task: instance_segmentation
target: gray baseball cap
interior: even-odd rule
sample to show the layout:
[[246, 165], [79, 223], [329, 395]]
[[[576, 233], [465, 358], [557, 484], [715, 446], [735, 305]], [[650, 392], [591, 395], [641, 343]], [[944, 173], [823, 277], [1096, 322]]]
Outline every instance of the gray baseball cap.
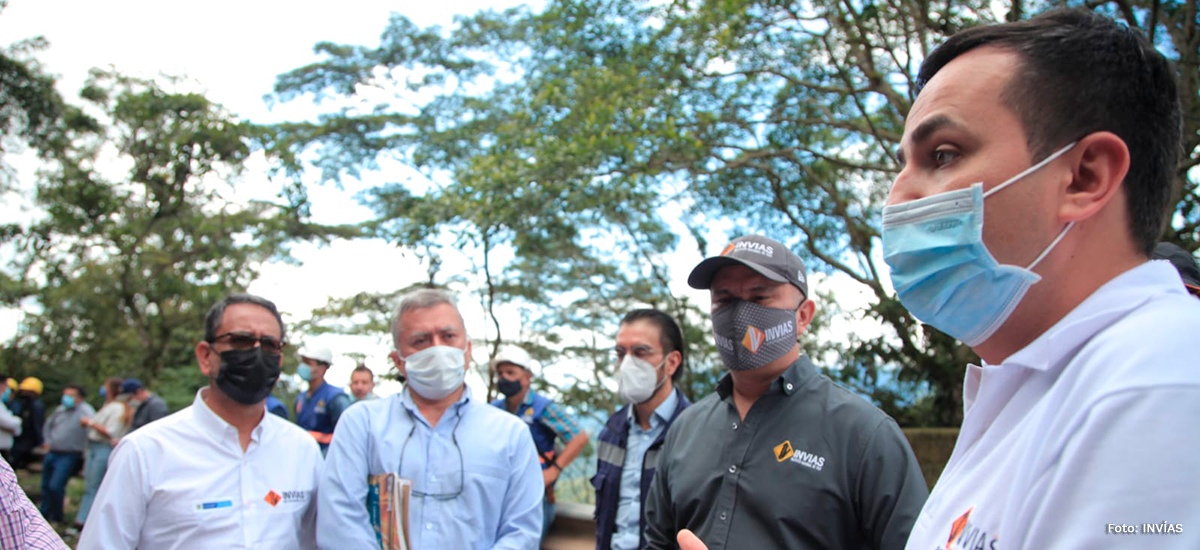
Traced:
[[726, 245], [719, 255], [707, 258], [699, 263], [692, 271], [687, 280], [690, 287], [698, 289], [707, 289], [711, 287], [712, 280], [717, 272], [724, 267], [735, 264], [744, 265], [770, 280], [781, 283], [789, 283], [796, 287], [807, 297], [808, 293], [805, 268], [802, 260], [780, 242], [759, 235], [750, 235], [736, 238]]

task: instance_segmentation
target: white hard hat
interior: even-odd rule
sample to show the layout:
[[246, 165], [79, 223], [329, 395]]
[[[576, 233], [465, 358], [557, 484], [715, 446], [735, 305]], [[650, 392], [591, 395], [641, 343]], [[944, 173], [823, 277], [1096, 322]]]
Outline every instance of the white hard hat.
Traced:
[[302, 359], [305, 358], [312, 359], [330, 365], [332, 364], [333, 356], [332, 352], [328, 347], [314, 348], [304, 347], [299, 351], [299, 355]]
[[523, 349], [514, 345], [506, 345], [501, 347], [496, 355], [491, 362], [491, 367], [493, 370], [503, 363], [511, 363], [523, 368], [528, 371], [533, 372], [540, 367], [540, 363], [534, 359]]

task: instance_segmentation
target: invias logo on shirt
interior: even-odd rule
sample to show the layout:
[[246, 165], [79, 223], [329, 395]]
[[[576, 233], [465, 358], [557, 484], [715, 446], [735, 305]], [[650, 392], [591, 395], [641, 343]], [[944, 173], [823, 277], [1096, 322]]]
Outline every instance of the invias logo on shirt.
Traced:
[[274, 490], [270, 490], [263, 499], [274, 508], [281, 503], [285, 504], [294, 503], [301, 503], [309, 501], [311, 490], [286, 490], [281, 493]]
[[821, 471], [825, 463], [825, 457], [824, 457], [796, 449], [791, 445], [790, 440], [786, 440], [772, 449], [776, 460], [781, 463], [785, 461], [788, 461], [802, 465], [817, 471]]
[[[944, 550], [997, 550], [998, 537], [994, 536], [989, 537], [988, 532], [983, 527], [971, 522], [970, 517], [974, 507], [970, 507], [960, 516], [952, 522]], [[941, 546], [936, 550], [942, 550]]]

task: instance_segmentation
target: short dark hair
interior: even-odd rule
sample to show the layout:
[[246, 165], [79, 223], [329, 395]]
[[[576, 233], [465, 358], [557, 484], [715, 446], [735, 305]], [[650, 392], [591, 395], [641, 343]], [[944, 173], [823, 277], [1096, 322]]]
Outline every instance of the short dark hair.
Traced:
[[1170, 62], [1138, 31], [1085, 8], [1056, 9], [1023, 21], [971, 28], [957, 33], [937, 48], [923, 61], [917, 80], [918, 93], [940, 69], [959, 56], [977, 47], [992, 46], [1018, 55], [1020, 66], [1000, 94], [1003, 102], [1017, 114], [1028, 138], [1027, 146], [1036, 161], [1071, 142], [1098, 131], [1110, 131], [1122, 139], [1129, 149], [1131, 163], [1123, 185], [1128, 207], [1131, 237], [1144, 254], [1149, 255], [1164, 227], [1176, 181], [1175, 176], [1180, 150], [1182, 118], [1175, 78]]
[[365, 366], [365, 364], [359, 363], [353, 371], [352, 370], [351, 377], [352, 377], [354, 373], [359, 372], [365, 372], [370, 375], [372, 380], [374, 380], [374, 374], [372, 370]]
[[265, 308], [273, 314], [279, 323], [281, 341], [286, 341], [286, 330], [280, 314], [275, 304], [267, 299], [255, 295], [244, 293], [230, 295], [213, 305], [208, 312], [205, 319], [205, 327], [204, 340], [211, 343], [217, 338], [216, 332], [223, 317], [223, 313], [227, 307], [234, 304], [249, 303]]
[[662, 347], [664, 356], [673, 351], [678, 351], [681, 356], [681, 362], [679, 367], [672, 376], [672, 381], [678, 381], [682, 374], [686, 365], [686, 351], [682, 332], [678, 324], [671, 316], [659, 310], [647, 308], [631, 310], [623, 318], [620, 324], [624, 325], [640, 320], [647, 320], [656, 325], [660, 330], [660, 343]]
[[80, 398], [86, 398], [86, 392], [82, 386], [77, 384], [71, 383], [72, 384], [67, 384], [63, 386], [63, 390], [70, 389], [74, 389], [79, 394]]

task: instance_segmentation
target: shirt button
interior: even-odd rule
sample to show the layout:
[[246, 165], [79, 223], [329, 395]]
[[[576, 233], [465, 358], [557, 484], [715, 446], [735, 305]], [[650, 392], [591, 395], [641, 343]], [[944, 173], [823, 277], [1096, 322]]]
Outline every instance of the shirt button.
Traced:
[[737, 469], [737, 466], [735, 465], [731, 465], [729, 468], [729, 472], [732, 473], [736, 473]]
[[427, 530], [432, 530], [433, 528], [433, 524], [431, 523], [427, 523], [425, 526]]
[[726, 520], [727, 516], [726, 512], [721, 512], [720, 514], [720, 518], [722, 521]]
[[787, 389], [785, 390], [791, 391], [793, 388], [793, 384], [791, 383], [786, 383], [785, 388]]
[[738, 423], [734, 422], [732, 425], [732, 429], [735, 430], [737, 430], [739, 426]]

